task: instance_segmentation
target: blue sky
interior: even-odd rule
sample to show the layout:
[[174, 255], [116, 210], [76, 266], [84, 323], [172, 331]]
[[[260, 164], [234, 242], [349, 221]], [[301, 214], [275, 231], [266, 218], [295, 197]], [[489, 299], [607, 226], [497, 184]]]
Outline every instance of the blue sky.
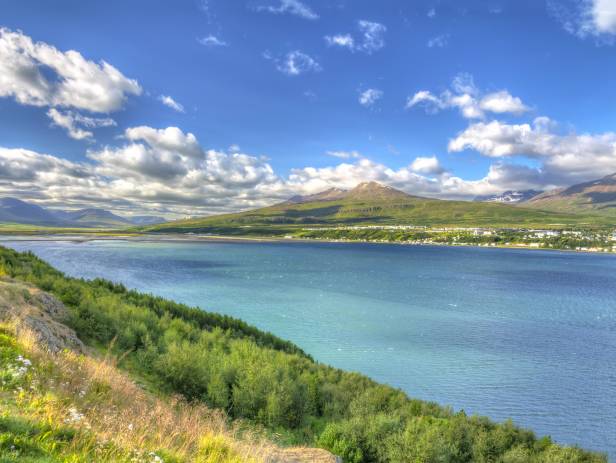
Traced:
[[0, 68], [0, 194], [16, 196], [52, 206], [102, 206], [126, 213], [150, 211], [171, 216], [243, 209], [268, 204], [297, 193], [311, 193], [330, 186], [349, 187], [362, 180], [376, 180], [418, 195], [465, 199], [510, 189], [546, 189], [595, 178], [616, 172], [616, 86], [613, 82], [616, 71], [616, 0], [439, 1], [195, 0], [167, 2], [137, 1], [125, 2], [35, 1], [2, 2]]

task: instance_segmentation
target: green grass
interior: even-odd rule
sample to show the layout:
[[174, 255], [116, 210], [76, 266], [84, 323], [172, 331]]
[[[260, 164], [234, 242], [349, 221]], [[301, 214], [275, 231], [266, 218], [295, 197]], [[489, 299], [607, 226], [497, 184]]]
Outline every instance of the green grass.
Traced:
[[425, 226], [482, 226], [498, 228], [516, 227], [521, 228], [551, 228], [555, 229], [571, 227], [602, 228], [614, 225], [614, 219], [590, 213], [584, 214], [559, 213], [500, 204], [475, 202], [426, 199], [409, 197], [408, 199], [391, 201], [363, 201], [345, 200], [274, 206], [245, 212], [171, 222], [142, 228], [141, 230], [149, 232], [194, 232], [242, 236], [276, 236], [291, 233], [302, 227], [321, 225], [325, 226], [374, 224], [391, 225], [399, 224]]

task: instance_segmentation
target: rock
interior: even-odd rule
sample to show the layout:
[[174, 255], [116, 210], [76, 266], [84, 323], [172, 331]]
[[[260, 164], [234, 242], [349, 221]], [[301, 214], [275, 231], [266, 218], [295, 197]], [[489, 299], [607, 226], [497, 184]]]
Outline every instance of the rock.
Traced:
[[69, 315], [65, 306], [53, 296], [32, 286], [5, 278], [1, 278], [0, 283], [0, 321], [14, 325], [17, 334], [28, 332], [33, 334], [38, 345], [54, 354], [65, 349], [70, 349], [83, 354], [86, 349], [84, 345], [72, 329], [63, 324]]

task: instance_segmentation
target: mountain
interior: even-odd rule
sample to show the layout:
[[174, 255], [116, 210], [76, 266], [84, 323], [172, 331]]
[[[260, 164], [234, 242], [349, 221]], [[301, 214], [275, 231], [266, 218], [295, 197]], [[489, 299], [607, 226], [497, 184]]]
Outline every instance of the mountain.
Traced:
[[40, 206], [28, 203], [15, 198], [8, 197], [6, 198], [0, 198], [0, 222], [27, 224], [50, 225], [58, 225], [63, 221], [52, 212]]
[[78, 226], [97, 227], [125, 227], [131, 225], [131, 221], [123, 217], [116, 215], [109, 211], [98, 208], [88, 208], [72, 211], [57, 211], [56, 215], [61, 218], [66, 223]]
[[313, 202], [333, 201], [342, 200], [354, 200], [358, 201], [365, 200], [369, 201], [378, 200], [388, 200], [405, 199], [412, 196], [388, 186], [382, 185], [376, 182], [364, 182], [359, 184], [354, 188], [350, 190], [346, 190], [338, 188], [331, 188], [315, 194], [303, 196], [297, 195], [282, 203], [283, 205], [288, 204], [301, 204]]
[[399, 190], [373, 182], [359, 184], [351, 190], [330, 189], [314, 195], [294, 197], [287, 201], [268, 207], [244, 212], [188, 219], [142, 228], [146, 232], [194, 232], [227, 235], [242, 235], [271, 236], [284, 235], [302, 227], [321, 224], [326, 226], [339, 225], [370, 224], [435, 226], [440, 225], [466, 226], [516, 227], [585, 225], [604, 224], [605, 220], [599, 217], [535, 210], [502, 203], [439, 200], [410, 195]]
[[417, 199], [426, 199], [409, 195], [406, 193], [391, 187], [382, 185], [376, 182], [362, 182], [344, 195], [344, 199], [352, 201], [366, 201], [370, 202], [381, 201], [388, 201], [393, 202], [402, 200], [403, 201], [414, 198]]
[[0, 223], [7, 223], [61, 227], [114, 228], [124, 228], [135, 225], [140, 226], [158, 224], [165, 222], [164, 218], [148, 215], [128, 217], [119, 216], [107, 210], [99, 208], [89, 208], [69, 211], [65, 210], [49, 209], [14, 198], [0, 198]]
[[543, 193], [542, 191], [538, 190], [528, 189], [530, 190], [509, 190], [502, 193], [501, 194], [491, 195], [476, 196], [472, 201], [485, 202], [492, 202], [513, 204], [514, 203], [521, 203], [529, 200], [534, 197]]
[[294, 196], [287, 201], [282, 204], [296, 204], [313, 202], [322, 201], [331, 201], [336, 200], [343, 199], [347, 191], [343, 189], [335, 188], [331, 188], [322, 192], [310, 195], [303, 196], [299, 195]]
[[153, 225], [162, 223], [166, 222], [166, 219], [158, 216], [145, 215], [141, 216], [132, 216], [127, 218], [132, 224], [137, 225]]
[[525, 207], [540, 209], [551, 211], [573, 213], [593, 213], [616, 217], [616, 174], [611, 174], [600, 179], [582, 183], [566, 188], [551, 190], [536, 196], [521, 205]]

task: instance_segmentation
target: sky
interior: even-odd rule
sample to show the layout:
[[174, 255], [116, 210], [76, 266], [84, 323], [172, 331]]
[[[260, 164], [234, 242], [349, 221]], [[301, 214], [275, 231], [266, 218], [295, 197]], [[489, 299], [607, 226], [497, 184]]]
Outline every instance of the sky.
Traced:
[[59, 208], [103, 207], [125, 215], [150, 213], [170, 218], [244, 210], [278, 202], [296, 194], [311, 194], [331, 187], [350, 188], [363, 181], [377, 181], [416, 195], [462, 200], [509, 190], [552, 189], [616, 173], [616, 0], [329, 0], [188, 0], [164, 1], [0, 0], [0, 194]]

